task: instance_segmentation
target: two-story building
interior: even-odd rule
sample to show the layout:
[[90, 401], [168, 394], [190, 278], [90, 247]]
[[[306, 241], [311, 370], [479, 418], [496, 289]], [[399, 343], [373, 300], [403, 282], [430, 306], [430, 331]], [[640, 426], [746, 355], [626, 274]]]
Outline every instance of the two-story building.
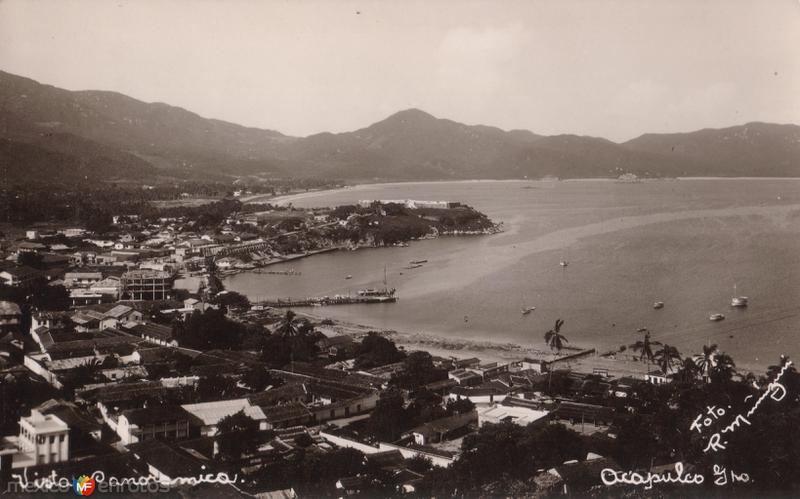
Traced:
[[124, 410], [117, 418], [116, 431], [124, 445], [153, 440], [176, 440], [188, 438], [190, 434], [190, 425], [191, 415], [180, 406], [154, 406], [145, 408]]
[[63, 462], [69, 460], [69, 427], [63, 420], [52, 414], [42, 414], [39, 410], [33, 409], [30, 416], [21, 417], [19, 421], [19, 436], [5, 437], [0, 441], [0, 469], [15, 468], [23, 468], [45, 464], [51, 464]]

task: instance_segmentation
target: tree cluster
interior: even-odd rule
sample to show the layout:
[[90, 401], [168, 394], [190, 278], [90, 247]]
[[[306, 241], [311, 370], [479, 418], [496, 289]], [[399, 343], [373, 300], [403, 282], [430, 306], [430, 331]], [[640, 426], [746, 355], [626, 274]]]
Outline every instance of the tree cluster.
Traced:
[[483, 425], [477, 433], [467, 436], [462, 443], [462, 456], [448, 468], [436, 468], [425, 477], [420, 487], [421, 495], [443, 497], [466, 495], [471, 496], [510, 496], [529, 495], [536, 490], [531, 478], [541, 469], [547, 469], [571, 459], [583, 459], [587, 451], [586, 444], [578, 434], [561, 425], [540, 425], [534, 424], [524, 427], [510, 423]]
[[362, 339], [355, 352], [355, 368], [362, 370], [369, 369], [401, 361], [406, 357], [405, 353], [397, 349], [394, 342], [374, 332], [370, 332]]

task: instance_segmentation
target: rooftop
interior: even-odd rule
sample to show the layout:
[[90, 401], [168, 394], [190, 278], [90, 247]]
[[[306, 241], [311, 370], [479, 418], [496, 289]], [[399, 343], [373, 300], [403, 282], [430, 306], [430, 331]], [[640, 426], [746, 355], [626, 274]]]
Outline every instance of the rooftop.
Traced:
[[138, 336], [145, 336], [159, 339], [167, 341], [173, 339], [173, 332], [171, 327], [162, 325], [155, 323], [139, 323], [134, 326], [126, 329], [130, 332]]
[[247, 397], [252, 404], [264, 407], [291, 401], [295, 399], [301, 399], [306, 397], [307, 393], [304, 383], [291, 383], [273, 389], [257, 393]]
[[112, 308], [105, 313], [105, 317], [119, 318], [127, 314], [133, 310], [133, 308], [125, 305], [117, 305]]
[[4, 301], [0, 301], [0, 315], [20, 315], [21, 313], [20, 307], [14, 302]]
[[123, 278], [128, 279], [166, 279], [171, 277], [171, 274], [169, 272], [156, 270], [146, 269], [137, 269], [135, 270], [131, 270], [123, 274]]
[[296, 402], [292, 402], [290, 403], [266, 408], [262, 409], [268, 422], [274, 423], [301, 418], [311, 418], [311, 413], [303, 404]]
[[42, 414], [39, 410], [33, 409], [30, 416], [24, 417], [22, 419], [33, 427], [37, 433], [54, 433], [68, 431], [69, 427], [66, 423], [56, 416], [51, 414]]
[[201, 462], [185, 453], [163, 442], [156, 440], [149, 441], [130, 445], [129, 448], [134, 455], [145, 462], [150, 466], [156, 469], [161, 473], [171, 478], [184, 477], [197, 477], [206, 473], [205, 467]]
[[525, 407], [521, 407], [500, 405], [495, 405], [487, 408], [483, 408], [478, 410], [481, 418], [487, 418], [492, 420], [505, 421], [510, 421], [520, 425], [526, 425], [532, 422], [537, 421], [549, 415], [548, 411], [541, 411]]
[[153, 406], [145, 408], [125, 410], [122, 414], [131, 423], [140, 426], [152, 424], [157, 424], [189, 419], [190, 415], [181, 406], [171, 405]]
[[221, 419], [242, 411], [251, 418], [257, 420], [265, 420], [266, 416], [260, 407], [253, 405], [246, 399], [221, 400], [220, 401], [191, 404], [187, 404], [182, 406], [185, 410], [200, 419], [204, 425], [211, 426], [217, 425]]

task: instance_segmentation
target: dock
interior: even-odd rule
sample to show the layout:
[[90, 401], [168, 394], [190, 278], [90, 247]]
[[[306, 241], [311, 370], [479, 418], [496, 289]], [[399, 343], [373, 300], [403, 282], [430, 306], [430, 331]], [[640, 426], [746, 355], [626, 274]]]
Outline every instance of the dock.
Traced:
[[313, 297], [298, 299], [287, 298], [283, 299], [259, 301], [253, 304], [260, 307], [287, 308], [341, 305], [364, 304], [389, 303], [393, 303], [397, 301], [397, 296], [355, 296]]

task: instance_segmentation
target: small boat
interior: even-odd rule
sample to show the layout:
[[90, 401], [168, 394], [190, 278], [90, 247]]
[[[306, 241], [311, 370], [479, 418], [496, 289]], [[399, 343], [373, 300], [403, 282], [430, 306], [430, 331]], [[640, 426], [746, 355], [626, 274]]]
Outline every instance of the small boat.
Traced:
[[559, 265], [562, 267], [566, 267], [568, 266], [568, 262], [563, 260], [561, 261], [560, 261]]
[[422, 260], [414, 260], [410, 261], [410, 264], [414, 265], [427, 263], [429, 261], [426, 259]]
[[718, 314], [713, 314], [709, 316], [709, 320], [712, 321], [721, 321], [725, 319], [725, 316], [722, 314], [716, 313]]
[[748, 297], [740, 296], [738, 297], [733, 297], [731, 302], [731, 306], [734, 307], [743, 308], [748, 306]]
[[404, 267], [404, 269], [410, 270], [422, 267], [422, 264], [415, 264]]
[[522, 310], [522, 315], [527, 315], [529, 314], [537, 308], [532, 306], [530, 307], [524, 307]]
[[352, 279], [353, 276], [348, 274], [345, 278], [347, 280]]
[[743, 308], [748, 306], [748, 297], [744, 296], [736, 296], [736, 292], [737, 288], [735, 283], [734, 286], [734, 295], [731, 301], [731, 307]]
[[654, 302], [653, 307], [655, 309], [662, 309], [664, 306], [664, 302], [658, 301], [656, 302]]

